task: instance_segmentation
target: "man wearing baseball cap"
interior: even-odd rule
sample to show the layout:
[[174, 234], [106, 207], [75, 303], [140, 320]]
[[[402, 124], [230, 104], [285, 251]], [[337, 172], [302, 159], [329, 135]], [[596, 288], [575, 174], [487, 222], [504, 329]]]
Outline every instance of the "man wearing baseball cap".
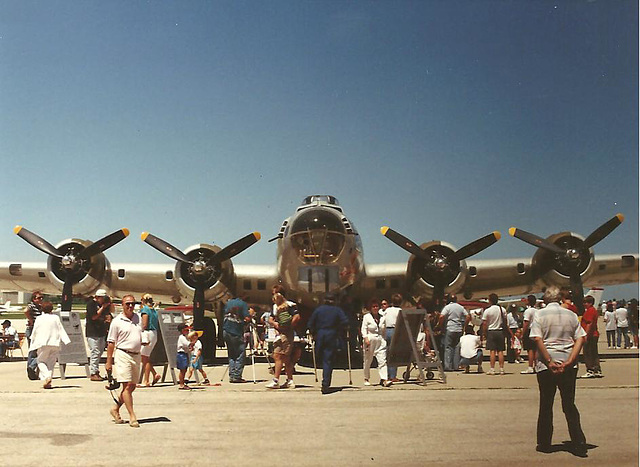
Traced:
[[85, 326], [87, 342], [90, 349], [90, 354], [89, 361], [90, 365], [91, 381], [103, 381], [103, 377], [99, 374], [99, 364], [105, 345], [106, 336], [105, 317], [109, 312], [111, 303], [107, 298], [107, 293], [105, 289], [98, 289], [91, 300], [86, 304], [86, 322]]

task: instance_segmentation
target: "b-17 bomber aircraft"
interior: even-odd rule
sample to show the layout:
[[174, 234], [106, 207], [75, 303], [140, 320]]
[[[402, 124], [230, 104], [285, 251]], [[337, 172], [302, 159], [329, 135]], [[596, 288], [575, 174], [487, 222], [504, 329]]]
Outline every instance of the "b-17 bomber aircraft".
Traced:
[[142, 233], [142, 240], [175, 261], [169, 264], [111, 264], [103, 253], [125, 238], [129, 232], [123, 228], [96, 242], [71, 238], [53, 246], [44, 239], [20, 226], [13, 229], [19, 237], [49, 256], [46, 263], [0, 263], [0, 289], [38, 291], [54, 294], [63, 293], [62, 310], [70, 310], [72, 295], [90, 296], [99, 288], [105, 288], [116, 298], [130, 292], [136, 296], [149, 291], [156, 300], [176, 304], [193, 301], [194, 320], [197, 324], [203, 315], [205, 304], [218, 302], [232, 295], [248, 296], [251, 303], [271, 304], [271, 286], [282, 283], [289, 299], [297, 301], [303, 309], [312, 309], [327, 292], [344, 294], [361, 303], [375, 297], [386, 297], [399, 292], [407, 299], [420, 296], [441, 304], [445, 293], [457, 293], [466, 299], [485, 297], [492, 292], [502, 296], [542, 292], [549, 285], [571, 286], [577, 306], [582, 306], [583, 287], [622, 284], [638, 281], [638, 254], [594, 255], [593, 247], [620, 225], [624, 218], [619, 213], [585, 238], [573, 232], [560, 232], [544, 238], [514, 227], [510, 229], [511, 235], [535, 247], [530, 257], [495, 260], [473, 260], [472, 256], [487, 248], [500, 239], [500, 233], [492, 232], [458, 249], [443, 241], [432, 241], [419, 245], [389, 227], [382, 227], [380, 233], [411, 255], [405, 263], [389, 264], [364, 264], [361, 239], [354, 225], [345, 215], [336, 198], [328, 195], [313, 195], [305, 198], [294, 214], [283, 222], [278, 235], [269, 241], [277, 241], [276, 265], [233, 265], [232, 258], [260, 240], [260, 233], [254, 232], [223, 248], [217, 245], [197, 244], [183, 251], [150, 233]]

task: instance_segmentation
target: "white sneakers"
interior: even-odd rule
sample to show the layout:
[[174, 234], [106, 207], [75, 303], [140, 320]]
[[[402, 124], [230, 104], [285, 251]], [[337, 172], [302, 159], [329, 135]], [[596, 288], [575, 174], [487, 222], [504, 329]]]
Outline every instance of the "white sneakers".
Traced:
[[490, 376], [496, 375], [494, 368], [491, 368], [486, 374]]
[[520, 372], [522, 374], [534, 374], [535, 372], [534, 368], [532, 367], [528, 367], [527, 369]]
[[295, 382], [294, 384], [293, 380], [286, 380], [285, 383], [280, 386], [281, 389], [295, 389]]
[[364, 380], [364, 386], [371, 386], [371, 382], [370, 384], [369, 380]]
[[265, 386], [268, 389], [295, 389], [295, 383], [291, 380], [286, 380], [281, 386], [277, 380], [273, 379], [272, 381]]
[[269, 383], [266, 386], [267, 389], [279, 389], [280, 387], [279, 383], [278, 381], [274, 379]]

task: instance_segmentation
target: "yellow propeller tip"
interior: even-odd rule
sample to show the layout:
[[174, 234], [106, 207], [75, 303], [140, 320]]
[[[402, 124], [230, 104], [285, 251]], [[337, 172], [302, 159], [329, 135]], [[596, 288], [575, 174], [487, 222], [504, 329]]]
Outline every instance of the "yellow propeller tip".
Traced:
[[389, 227], [388, 226], [384, 226], [380, 228], [380, 231], [383, 236], [386, 236], [386, 234], [389, 229]]
[[624, 221], [624, 215], [620, 213], [619, 213], [617, 215], [616, 213], [616, 217], [620, 220], [618, 221], [622, 222]]
[[515, 236], [515, 233], [517, 229], [515, 227], [511, 227], [509, 230], [509, 234], [512, 236]]
[[255, 236], [256, 241], [259, 241], [261, 239], [261, 235], [260, 232], [253, 232], [254, 238]]
[[498, 231], [494, 231], [493, 233], [496, 240], [500, 240], [501, 238], [501, 233]]
[[18, 225], [16, 225], [13, 230], [15, 234], [17, 234], [22, 230], [22, 226]]
[[129, 229], [125, 228], [123, 228], [122, 231], [125, 236], [125, 237], [129, 236], [130, 232]]
[[141, 237], [142, 240], [145, 241], [149, 234], [149, 232], [142, 232]]

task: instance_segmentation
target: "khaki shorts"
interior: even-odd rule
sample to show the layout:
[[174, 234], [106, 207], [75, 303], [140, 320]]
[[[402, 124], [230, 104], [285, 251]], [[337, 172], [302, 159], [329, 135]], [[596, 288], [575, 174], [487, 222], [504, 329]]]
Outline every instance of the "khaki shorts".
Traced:
[[114, 375], [118, 382], [132, 382], [137, 383], [139, 379], [141, 364], [141, 355], [132, 355], [120, 349], [116, 349], [114, 357]]
[[274, 342], [274, 354], [280, 354], [278, 355], [288, 356], [291, 354], [293, 345], [293, 333], [281, 333]]

